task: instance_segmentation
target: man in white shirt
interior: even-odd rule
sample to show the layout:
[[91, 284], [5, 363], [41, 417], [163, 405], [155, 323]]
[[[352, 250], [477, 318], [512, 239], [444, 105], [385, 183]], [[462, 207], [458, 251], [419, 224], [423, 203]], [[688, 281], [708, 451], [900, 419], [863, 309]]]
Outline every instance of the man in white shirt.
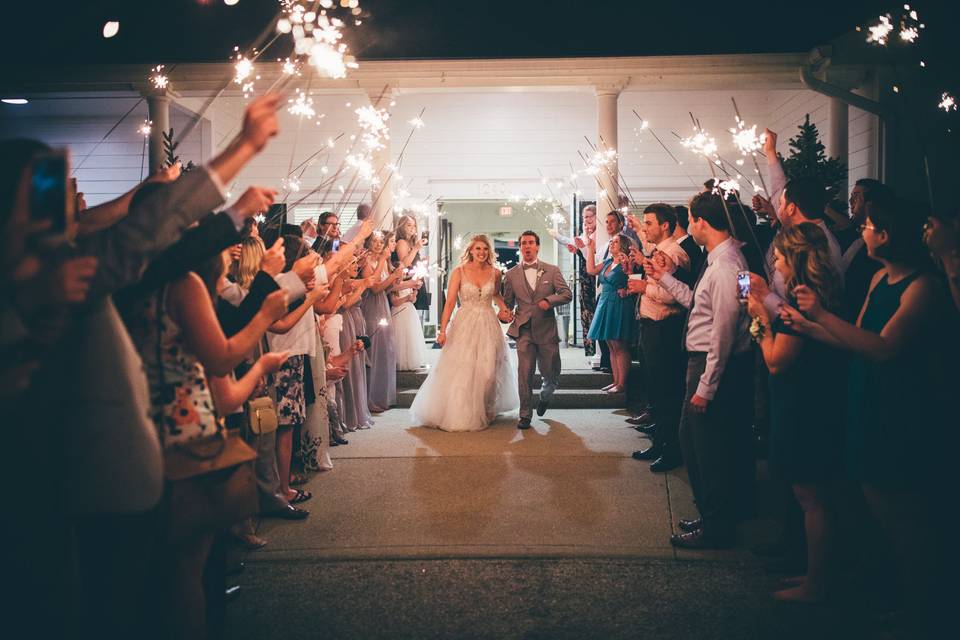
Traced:
[[745, 487], [753, 473], [752, 439], [750, 417], [752, 406], [752, 371], [753, 359], [748, 331], [748, 316], [737, 295], [737, 273], [748, 268], [738, 241], [732, 237], [720, 197], [712, 193], [701, 193], [691, 202], [689, 232], [708, 252], [704, 267], [692, 289], [667, 272], [675, 268], [671, 260], [664, 257], [644, 261], [646, 273], [690, 311], [683, 335], [687, 355], [686, 394], [680, 425], [680, 443], [700, 517], [679, 523], [684, 533], [671, 536], [671, 544], [683, 548], [721, 548], [731, 546], [735, 540], [735, 527], [740, 516]]
[[357, 220], [353, 226], [343, 234], [342, 239], [344, 241], [352, 241], [359, 233], [363, 222], [369, 218], [372, 210], [370, 205], [366, 203], [362, 203], [357, 206], [356, 214]]
[[[645, 378], [656, 424], [652, 446], [646, 450], [633, 452], [634, 459], [653, 461], [650, 468], [654, 472], [665, 472], [682, 465], [678, 433], [683, 397], [681, 339], [686, 311], [671, 294], [655, 280], [632, 278], [627, 282], [630, 293], [640, 293], [638, 305], [645, 370]], [[664, 203], [654, 203], [644, 210], [642, 223], [638, 225], [648, 255], [663, 253], [679, 268], [688, 270], [690, 265], [688, 256], [672, 237], [678, 222], [674, 208]], [[634, 258], [643, 258], [635, 252]]]

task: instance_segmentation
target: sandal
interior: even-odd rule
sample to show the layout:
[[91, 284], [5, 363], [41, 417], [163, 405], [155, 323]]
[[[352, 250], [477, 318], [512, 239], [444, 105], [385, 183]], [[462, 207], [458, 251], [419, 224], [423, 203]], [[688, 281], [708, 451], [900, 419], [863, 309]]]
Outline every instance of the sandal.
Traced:
[[289, 504], [296, 504], [304, 502], [312, 498], [313, 497], [311, 492], [297, 489], [295, 489], [296, 494], [294, 498], [288, 500]]
[[238, 542], [243, 546], [245, 550], [254, 551], [262, 548], [267, 545], [267, 541], [252, 534], [246, 534], [238, 537]]
[[305, 484], [309, 480], [305, 474], [297, 473], [292, 473], [289, 483], [290, 486], [299, 486]]

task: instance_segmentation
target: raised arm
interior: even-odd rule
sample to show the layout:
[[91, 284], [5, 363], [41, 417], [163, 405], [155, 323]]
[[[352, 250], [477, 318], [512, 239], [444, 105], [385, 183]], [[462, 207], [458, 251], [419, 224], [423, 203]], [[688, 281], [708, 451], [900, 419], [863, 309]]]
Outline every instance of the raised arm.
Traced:
[[256, 344], [270, 325], [286, 312], [286, 293], [281, 291], [274, 292], [267, 297], [262, 307], [247, 326], [230, 338], [226, 337], [216, 316], [210, 296], [201, 279], [193, 272], [169, 286], [167, 298], [168, 311], [176, 324], [181, 327], [187, 346], [211, 375], [228, 375]]
[[440, 328], [437, 338], [437, 343], [443, 346], [446, 341], [446, 329], [456, 306], [461, 280], [461, 270], [458, 266], [452, 273], [451, 276], [446, 299], [441, 319]]
[[419, 251], [422, 246], [422, 238], [418, 238], [417, 242], [412, 245], [404, 239], [397, 240], [396, 251], [399, 259], [402, 266], [409, 268], [419, 254]]
[[602, 265], [597, 265], [596, 260], [596, 242], [595, 236], [590, 238], [589, 242], [587, 243], [585, 255], [585, 269], [589, 275], [595, 276], [599, 274]]
[[225, 415], [238, 411], [254, 392], [263, 377], [276, 371], [288, 357], [288, 352], [269, 352], [260, 357], [242, 378], [234, 380], [233, 375], [223, 376], [208, 375], [208, 380], [214, 401], [220, 414]]
[[[901, 304], [879, 334], [848, 323], [838, 316], [822, 308], [815, 294], [805, 284], [794, 289], [799, 309], [836, 338], [847, 349], [875, 362], [886, 362], [896, 357], [911, 345], [916, 337], [926, 329], [929, 321], [929, 312], [935, 301], [935, 286], [930, 276], [921, 276], [907, 287], [901, 298]], [[871, 291], [882, 276], [882, 270], [875, 276]]]

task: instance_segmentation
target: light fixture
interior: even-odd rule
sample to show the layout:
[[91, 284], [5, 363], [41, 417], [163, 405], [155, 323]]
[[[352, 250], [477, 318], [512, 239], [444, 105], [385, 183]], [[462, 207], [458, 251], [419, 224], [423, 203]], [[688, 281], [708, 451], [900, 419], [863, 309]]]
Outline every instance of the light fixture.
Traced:
[[4, 98], [0, 99], [3, 103], [13, 105], [23, 105], [28, 104], [28, 100], [23, 98]]

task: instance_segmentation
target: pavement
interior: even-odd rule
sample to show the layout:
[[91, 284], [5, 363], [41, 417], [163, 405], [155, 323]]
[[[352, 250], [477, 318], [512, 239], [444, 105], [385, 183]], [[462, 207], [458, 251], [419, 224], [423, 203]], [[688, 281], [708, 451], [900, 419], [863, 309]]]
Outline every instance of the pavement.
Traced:
[[858, 619], [833, 609], [776, 607], [771, 597], [780, 580], [767, 574], [747, 545], [776, 535], [771, 521], [758, 520], [742, 531], [746, 544], [731, 550], [707, 552], [676, 551], [668, 542], [679, 518], [696, 515], [685, 470], [657, 475], [629, 455], [650, 442], [624, 423], [625, 411], [609, 409], [552, 409], [528, 431], [517, 431], [514, 417], [503, 417], [481, 432], [449, 433], [413, 425], [405, 408], [378, 415], [374, 428], [349, 434], [350, 445], [333, 448], [334, 469], [314, 476], [306, 486], [315, 496], [304, 505], [312, 514], [303, 522], [264, 521], [259, 530], [269, 546], [245, 556], [241, 596], [228, 607], [227, 637], [232, 638], [623, 638], [872, 638]]

